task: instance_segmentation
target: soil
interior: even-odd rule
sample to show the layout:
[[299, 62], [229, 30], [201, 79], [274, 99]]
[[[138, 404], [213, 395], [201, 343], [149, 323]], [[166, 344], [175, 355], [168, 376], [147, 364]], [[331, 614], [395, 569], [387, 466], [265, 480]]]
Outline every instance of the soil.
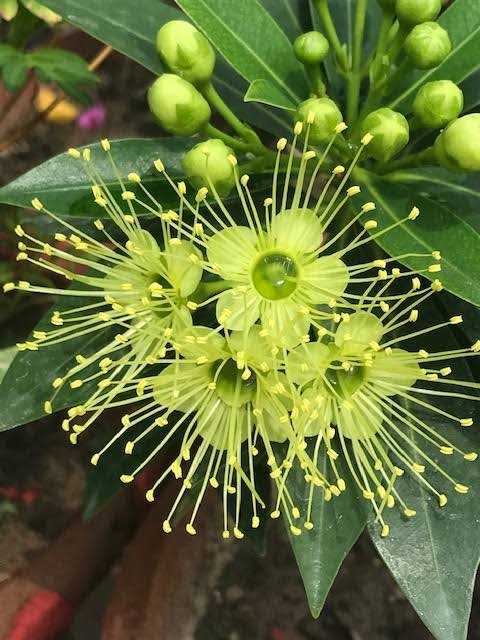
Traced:
[[[269, 552], [265, 558], [259, 557], [248, 544], [230, 545], [214, 588], [207, 588], [204, 614], [198, 619], [195, 640], [406, 640], [432, 639], [380, 560], [366, 537], [360, 539], [341, 568], [320, 619], [315, 621], [309, 614], [304, 592], [288, 542], [278, 527], [270, 532]], [[46, 547], [71, 520], [81, 507], [87, 466], [81, 450], [66, 445], [64, 435], [57, 429], [57, 420], [48, 419], [2, 434], [0, 452], [0, 488], [12, 490], [16, 499], [0, 501], [0, 580], [26, 565], [31, 557]], [[151, 80], [151, 74], [116, 53], [102, 67], [98, 97], [106, 106], [108, 115], [105, 127], [93, 134], [81, 131], [73, 126], [61, 127], [48, 124], [40, 124], [31, 135], [0, 156], [0, 185], [5, 183], [68, 147], [79, 145], [100, 137], [160, 136], [145, 106], [145, 90]], [[72, 638], [93, 640], [97, 637], [103, 603], [108, 599], [112, 584], [107, 580], [88, 602], [88, 608], [80, 611]], [[71, 35], [70, 46], [93, 56], [99, 45], [81, 36]], [[480, 621], [478, 593], [475, 598], [470, 639], [474, 640]], [[31, 313], [30, 324], [34, 324], [36, 313]]]

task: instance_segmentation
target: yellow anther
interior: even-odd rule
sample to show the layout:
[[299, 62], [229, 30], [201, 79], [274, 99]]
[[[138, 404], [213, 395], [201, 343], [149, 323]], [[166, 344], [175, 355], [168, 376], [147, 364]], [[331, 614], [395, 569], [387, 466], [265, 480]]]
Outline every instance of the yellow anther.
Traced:
[[83, 381], [81, 379], [77, 379], [70, 382], [70, 387], [73, 389], [79, 388], [83, 385]]
[[335, 175], [340, 175], [344, 173], [345, 171], [345, 167], [341, 165], [336, 165], [338, 166], [335, 166], [332, 172]]
[[442, 291], [443, 289], [443, 285], [441, 281], [437, 279], [436, 279], [432, 282], [431, 287], [431, 289], [436, 292]]
[[155, 499], [154, 492], [152, 489], [150, 489], [145, 493], [145, 497], [148, 502], [154, 502]]
[[93, 454], [90, 460], [90, 461], [93, 466], [97, 466], [98, 462], [100, 458], [100, 454], [98, 453], [94, 453], [96, 454]]
[[361, 188], [357, 185], [356, 185], [349, 188], [348, 188], [346, 192], [348, 197], [352, 197], [360, 193], [361, 192]]
[[310, 531], [312, 530], [314, 526], [312, 522], [310, 521], [306, 521], [304, 524], [304, 528], [308, 531]]
[[372, 230], [377, 228], [378, 226], [378, 222], [375, 220], [369, 220], [364, 223], [364, 228], [367, 230]]
[[300, 536], [302, 532], [303, 531], [299, 528], [293, 525], [291, 525], [290, 528], [291, 533], [295, 536]]
[[456, 491], [461, 494], [467, 494], [469, 491], [469, 487], [465, 485], [461, 484], [456, 484], [454, 487], [455, 491]]
[[267, 207], [272, 205], [273, 203], [273, 199], [270, 197], [268, 197], [264, 199], [264, 206]]
[[106, 207], [108, 203], [107, 201], [104, 197], [100, 196], [99, 196], [94, 199], [94, 202], [98, 205], [102, 207]]
[[192, 301], [188, 301], [186, 306], [191, 310], [193, 311], [197, 310], [199, 305], [196, 303]]
[[418, 277], [414, 277], [413, 279], [412, 277], [412, 290], [419, 290], [421, 287], [421, 283], [419, 278]]
[[67, 151], [68, 155], [72, 157], [72, 158], [79, 159], [81, 156], [80, 152], [75, 148], [69, 148]]
[[134, 200], [135, 198], [136, 197], [134, 192], [130, 191], [123, 191], [121, 195], [123, 200], [128, 201]]
[[398, 477], [402, 477], [404, 474], [405, 473], [403, 469], [400, 468], [395, 466], [393, 469], [396, 476]]
[[395, 501], [394, 496], [390, 495], [388, 495], [387, 500], [387, 507], [391, 509], [392, 508], [395, 506]]
[[303, 123], [299, 121], [297, 121], [294, 126], [294, 128], [293, 130], [295, 135], [297, 136], [301, 134], [303, 129]]
[[480, 340], [478, 340], [472, 345], [471, 350], [474, 352], [480, 352]]
[[141, 178], [139, 174], [135, 172], [132, 172], [128, 174], [128, 180], [135, 183], [139, 183], [141, 182]]
[[127, 415], [123, 415], [121, 419], [121, 422], [124, 427], [130, 427], [131, 425], [130, 419], [129, 415], [125, 414]]
[[429, 354], [426, 350], [422, 349], [421, 348], [418, 352], [418, 356], [421, 358], [428, 358]]
[[135, 443], [131, 441], [128, 441], [125, 446], [125, 453], [126, 455], [130, 455], [132, 454], [134, 449]]
[[103, 230], [104, 228], [104, 226], [101, 220], [98, 219], [94, 221], [94, 226], [99, 230]]
[[91, 151], [89, 148], [85, 148], [84, 150], [83, 148], [82, 155], [83, 159], [87, 162], [90, 162], [91, 158]]
[[215, 477], [211, 477], [209, 481], [210, 485], [215, 489], [216, 489], [219, 487], [219, 483], [217, 479]]
[[383, 312], [386, 313], [389, 311], [390, 307], [390, 306], [387, 302], [383, 301], [380, 302], [380, 307]]
[[452, 372], [452, 371], [451, 367], [445, 367], [441, 369], [440, 368], [440, 372], [442, 376], [447, 376], [451, 374]]
[[284, 150], [287, 145], [287, 141], [288, 142], [286, 138], [280, 138], [277, 142], [277, 150], [282, 151]]
[[134, 476], [132, 475], [131, 475], [124, 474], [120, 476], [120, 481], [125, 484], [129, 484], [130, 483], [134, 480]]
[[315, 114], [313, 111], [309, 111], [307, 115], [306, 123], [309, 124], [313, 124], [315, 120]]
[[438, 497], [439, 506], [442, 507], [443, 507], [447, 504], [448, 500], [447, 496], [444, 494], [440, 494]]
[[411, 466], [413, 471], [414, 471], [417, 473], [421, 474], [425, 472], [425, 466], [417, 463], [413, 463]]
[[406, 517], [410, 518], [415, 516], [416, 515], [416, 511], [411, 509], [407, 507], [408, 508], [405, 508], [403, 512]]
[[57, 377], [52, 383], [52, 387], [56, 389], [61, 387], [62, 386], [64, 382], [63, 378]]
[[230, 532], [228, 530], [224, 530], [222, 533], [222, 538], [225, 539], [229, 539], [230, 537]]
[[242, 186], [246, 187], [248, 183], [250, 178], [248, 174], [243, 174], [240, 179], [240, 184], [241, 182]]
[[172, 528], [168, 520], [165, 520], [162, 525], [162, 530], [163, 528], [164, 533], [168, 534], [172, 532]]
[[316, 157], [316, 152], [312, 150], [308, 150], [304, 155], [304, 156], [305, 161], [308, 161]]
[[471, 418], [462, 418], [460, 421], [460, 425], [463, 426], [472, 426], [473, 424], [473, 419]]
[[452, 447], [448, 446], [441, 446], [440, 449], [439, 449], [442, 454], [447, 455], [453, 455], [454, 451]]
[[442, 258], [440, 251], [433, 251], [432, 253], [432, 257], [437, 260], [441, 260]]
[[259, 527], [260, 523], [260, 518], [257, 516], [253, 516], [252, 518], [251, 525], [253, 529], [255, 529]]
[[376, 209], [376, 206], [374, 202], [366, 202], [362, 207], [362, 212], [367, 213], [372, 211]]
[[55, 233], [54, 237], [55, 239], [56, 240], [60, 242], [65, 242], [67, 239], [66, 235], [62, 233]]
[[278, 519], [280, 516], [280, 512], [279, 510], [275, 510], [271, 512], [270, 517], [273, 519]]
[[325, 502], [330, 502], [332, 498], [332, 493], [329, 488], [324, 491], [324, 498]]
[[154, 166], [157, 171], [161, 173], [165, 171], [165, 167], [163, 163], [160, 159], [156, 159], [154, 162]]
[[468, 453], [463, 456], [465, 460], [469, 461], [473, 461], [477, 460], [478, 456], [479, 455], [475, 452], [472, 452]]
[[340, 495], [340, 491], [336, 485], [331, 485], [329, 488], [332, 494], [337, 497]]
[[243, 533], [238, 527], [234, 527], [233, 532], [235, 538], [240, 540], [244, 538], [244, 534]]
[[390, 533], [390, 529], [389, 525], [385, 524], [382, 526], [381, 533], [381, 537], [388, 537], [389, 533]]
[[25, 233], [21, 225], [16, 225], [15, 230], [14, 230], [16, 235], [20, 237], [22, 237], [26, 234]]
[[8, 282], [3, 285], [3, 292], [6, 293], [7, 293], [15, 289], [15, 284], [12, 282]]
[[106, 138], [105, 138], [100, 141], [100, 142], [102, 149], [107, 152], [108, 151], [110, 150], [110, 143], [108, 139]]
[[208, 189], [205, 187], [201, 187], [198, 191], [195, 197], [195, 201], [198, 203], [204, 201], [208, 194]]
[[186, 532], [190, 535], [196, 535], [197, 531], [196, 530], [191, 523], [187, 523], [185, 527]]
[[345, 131], [348, 127], [346, 123], [344, 122], [342, 122], [337, 125], [336, 126], [334, 132], [335, 130], [335, 133], [339, 134]]
[[411, 211], [408, 216], [408, 219], [413, 220], [415, 220], [420, 215], [420, 211], [417, 207], [413, 207]]
[[43, 205], [41, 201], [37, 198], [34, 198], [31, 202], [33, 208], [39, 211], [43, 209]]
[[44, 412], [47, 414], [52, 414], [53, 411], [52, 404], [50, 401], [45, 401], [44, 404]]
[[441, 264], [437, 263], [433, 264], [428, 267], [428, 272], [433, 273], [441, 272], [442, 268]]
[[362, 145], [366, 146], [367, 145], [371, 142], [374, 136], [370, 133], [366, 133], [361, 140]]
[[454, 324], [459, 324], [463, 322], [463, 317], [460, 315], [456, 316], [454, 316], [450, 318], [450, 323], [456, 325]]

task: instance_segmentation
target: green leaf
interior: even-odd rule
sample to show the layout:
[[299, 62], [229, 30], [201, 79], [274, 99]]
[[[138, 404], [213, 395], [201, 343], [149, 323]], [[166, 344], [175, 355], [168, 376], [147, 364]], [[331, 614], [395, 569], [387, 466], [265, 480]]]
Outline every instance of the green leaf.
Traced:
[[[392, 256], [401, 256], [408, 253], [429, 253], [438, 249], [442, 255], [442, 274], [424, 274], [440, 278], [446, 289], [472, 303], [480, 306], [480, 264], [478, 257], [480, 250], [480, 234], [463, 219], [462, 211], [457, 212], [440, 204], [424, 193], [417, 193], [406, 185], [379, 179], [363, 171], [360, 174], [371, 197], [377, 206], [376, 217], [379, 221], [379, 229], [406, 217], [413, 206], [417, 206], [422, 213], [416, 221], [409, 221], [377, 239], [380, 246]], [[425, 258], [402, 258], [401, 262], [415, 269], [425, 266]]]
[[[76, 352], [86, 356], [96, 352], [112, 338], [112, 330], [101, 330], [95, 333], [34, 351], [21, 351], [15, 356], [0, 385], [0, 431], [7, 430], [45, 416], [44, 402], [52, 396], [52, 383], [55, 378], [63, 376], [73, 363], [73, 357]], [[92, 391], [95, 387], [93, 383], [84, 385], [80, 389], [72, 390], [68, 385], [60, 390], [53, 409], [58, 410], [82, 402]], [[78, 305], [77, 298], [66, 296], [45, 315], [37, 326], [38, 331], [51, 329], [50, 318], [55, 309], [60, 312]], [[90, 374], [86, 368], [86, 376]]]
[[260, 79], [265, 80], [276, 86], [293, 100], [297, 102], [305, 98], [309, 91], [304, 69], [294, 56], [292, 46], [285, 34], [257, 0], [243, 0], [240, 4], [235, 0], [177, 0], [178, 3], [199, 27], [234, 68], [249, 82]]
[[[46, 207], [62, 217], [75, 217], [75, 223], [94, 218], [107, 216], [105, 211], [93, 203], [90, 180], [84, 171], [79, 161], [63, 153], [43, 163], [0, 189], [0, 202], [16, 206], [29, 207], [32, 199], [38, 197]], [[147, 187], [154, 191], [166, 208], [175, 204], [177, 199], [161, 174], [153, 168], [154, 159], [161, 158], [169, 173], [174, 176], [182, 175], [181, 160], [184, 153], [194, 144], [194, 140], [173, 137], [158, 139], [131, 139], [112, 142], [112, 153], [121, 175], [126, 176], [133, 171], [138, 172]], [[107, 185], [118, 191], [118, 180], [107, 156], [98, 144], [88, 145], [92, 153], [92, 161]], [[126, 181], [129, 188], [134, 186]]]
[[480, 69], [480, 58], [478, 54], [480, 46], [480, 3], [476, 0], [456, 0], [441, 16], [438, 21], [449, 33], [453, 45], [452, 52], [438, 67], [424, 72], [416, 71], [405, 74], [402, 84], [403, 90], [388, 106], [395, 109], [405, 110], [409, 108], [419, 88], [427, 82], [447, 78], [459, 84]]
[[30, 67], [27, 55], [23, 52], [16, 49], [8, 44], [2, 43], [0, 46], [0, 64], [1, 76], [8, 91], [15, 92], [21, 89], [27, 80], [28, 72]]
[[[469, 494], [460, 496], [451, 490], [448, 504], [442, 510], [434, 497], [410, 477], [399, 479], [397, 488], [409, 507], [416, 510], [417, 516], [406, 521], [397, 509], [388, 512], [390, 535], [386, 539], [379, 536], [378, 525], [370, 525], [370, 534], [380, 554], [416, 611], [437, 640], [466, 640], [473, 588], [480, 557], [480, 522], [478, 514], [480, 471], [477, 463], [468, 463], [459, 455], [444, 457], [436, 451], [428, 450], [423, 440], [419, 445], [449, 473], [460, 482], [472, 486]], [[467, 451], [479, 450], [479, 437], [472, 431], [460, 430], [437, 416], [433, 425], [431, 412], [428, 421], [461, 449]], [[456, 415], [463, 415], [467, 413], [464, 400], [450, 399], [442, 404], [443, 408]], [[457, 360], [454, 367], [454, 376], [462, 379], [471, 380], [471, 374], [465, 362]], [[442, 332], [439, 348], [459, 348], [452, 332], [448, 329], [449, 337]], [[445, 315], [437, 311], [433, 305], [428, 306], [428, 325], [443, 321]], [[433, 484], [442, 487], [446, 481], [438, 476], [433, 479]], [[415, 441], [417, 436], [412, 432], [408, 435]], [[450, 305], [447, 313], [453, 313]]]
[[[343, 561], [365, 527], [367, 517], [354, 487], [354, 480], [350, 478], [348, 471], [343, 468], [342, 475], [347, 484], [347, 490], [327, 504], [319, 490], [315, 491], [311, 519], [314, 524], [314, 529], [310, 531], [303, 531], [300, 536], [295, 536], [288, 530], [293, 550], [303, 581], [312, 615], [316, 618], [320, 615], [329, 591]], [[294, 503], [302, 513], [306, 512], [309, 495], [309, 488], [304, 481], [304, 472], [295, 466], [289, 474], [288, 485]], [[329, 466], [326, 455], [324, 452], [319, 456], [318, 467], [321, 473], [327, 473]]]
[[14, 358], [17, 353], [17, 349], [14, 345], [14, 347], [10, 347], [6, 348], [0, 350], [0, 384], [3, 379], [10, 365]]
[[[133, 11], [131, 2], [127, 0], [104, 0], [100, 3], [96, 0], [45, 0], [44, 4], [59, 14], [67, 21], [124, 54], [158, 75], [165, 71], [154, 45], [157, 31], [162, 25], [171, 20], [188, 18], [182, 12], [161, 2], [148, 0], [137, 0]], [[228, 103], [240, 117], [276, 135], [282, 135], [290, 129], [290, 119], [283, 114], [273, 113], [263, 105], [257, 103], [247, 104], [242, 100], [249, 85], [224, 62], [221, 58], [217, 62], [214, 77], [215, 83]]]
[[282, 109], [294, 111], [296, 107], [295, 103], [287, 96], [275, 85], [266, 80], [255, 80], [250, 85], [244, 98], [246, 102], [254, 101], [261, 102]]
[[83, 90], [94, 85], [97, 81], [97, 77], [88, 67], [87, 63], [79, 56], [73, 53], [60, 49], [46, 48], [28, 54], [28, 63], [30, 67], [35, 69], [41, 81], [48, 83], [52, 82], [57, 84], [67, 95], [82, 103], [88, 103], [91, 97]]
[[299, 35], [311, 29], [311, 21], [308, 4], [305, 0], [260, 0], [261, 3], [283, 31], [292, 42]]

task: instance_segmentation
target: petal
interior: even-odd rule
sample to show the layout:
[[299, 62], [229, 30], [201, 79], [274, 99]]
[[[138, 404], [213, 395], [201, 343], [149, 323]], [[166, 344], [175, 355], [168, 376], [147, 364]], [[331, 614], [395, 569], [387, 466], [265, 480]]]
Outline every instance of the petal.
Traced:
[[256, 243], [257, 245], [257, 235], [252, 229], [242, 226], [237, 226], [224, 229], [218, 232], [209, 239], [207, 247], [208, 260], [218, 269], [218, 273], [224, 278], [236, 280], [242, 282], [248, 280], [248, 271], [257, 254]]
[[[215, 395], [204, 406], [199, 413], [198, 423], [198, 427], [201, 437], [216, 449], [221, 450], [227, 449], [231, 441], [238, 442], [238, 430], [240, 430], [240, 439], [243, 443], [248, 437], [248, 426], [246, 418], [246, 411], [242, 407], [233, 409], [225, 404]], [[226, 431], [230, 429], [235, 429], [236, 434], [233, 439], [226, 437]], [[232, 416], [232, 411], [235, 411], [234, 425], [231, 424]]]
[[226, 357], [226, 349], [227, 345], [225, 339], [211, 328], [200, 326], [187, 327], [180, 335], [175, 342], [181, 355], [186, 358], [197, 359], [201, 357], [206, 357], [210, 363]]
[[342, 355], [353, 355], [360, 354], [368, 348], [371, 342], [379, 342], [383, 334], [384, 330], [382, 323], [374, 314], [363, 311], [359, 311], [351, 315], [348, 321], [342, 321], [336, 330], [335, 339], [335, 343], [342, 351]]
[[272, 353], [272, 345], [268, 341], [266, 337], [260, 335], [262, 328], [259, 324], [252, 325], [247, 333], [240, 331], [234, 331], [229, 335], [228, 342], [229, 346], [233, 353], [243, 352], [245, 361], [251, 366], [254, 366], [264, 371], [266, 366], [269, 370], [275, 367], [275, 359]]
[[240, 331], [250, 327], [256, 322], [259, 316], [259, 310], [260, 300], [254, 291], [248, 290], [244, 292], [237, 288], [225, 291], [218, 298], [216, 309], [217, 320], [221, 325], [230, 330], [236, 330]]
[[323, 228], [319, 219], [311, 209], [300, 209], [296, 210], [288, 209], [280, 213], [274, 218], [272, 226], [271, 235], [275, 242], [276, 248], [287, 251], [295, 256], [300, 254], [304, 254], [315, 250], [322, 244], [323, 236]]
[[310, 320], [305, 314], [301, 314], [298, 310], [298, 305], [293, 301], [289, 299], [280, 301], [264, 303], [261, 313], [262, 326], [267, 330], [271, 340], [275, 345], [289, 349], [294, 347], [299, 344], [304, 336], [308, 333], [310, 325]]
[[360, 397], [353, 397], [348, 401], [344, 402], [339, 406], [337, 426], [344, 436], [350, 439], [357, 440], [369, 439], [377, 433], [381, 426], [383, 421], [383, 414], [380, 404], [370, 399], [368, 403]]
[[298, 346], [289, 353], [286, 360], [287, 374], [292, 381], [300, 385], [304, 384], [322, 375], [330, 363], [331, 357], [331, 352], [325, 344], [318, 342], [313, 342], [304, 344]]
[[257, 406], [262, 409], [263, 427], [261, 434], [264, 438], [271, 442], [283, 442], [292, 436], [293, 432], [290, 420], [287, 422], [283, 421], [292, 408], [292, 401], [288, 394], [288, 381], [285, 375], [281, 374], [270, 374], [267, 378], [266, 385], [271, 388], [280, 382], [285, 389], [286, 393], [263, 393]]
[[[198, 366], [194, 364], [186, 363], [179, 361], [179, 365], [175, 364], [170, 364], [158, 375], [154, 383], [153, 391], [155, 400], [161, 405], [173, 411], [180, 411], [185, 413], [191, 410], [198, 402], [199, 397], [203, 394], [210, 380], [210, 365], [206, 365]], [[187, 392], [184, 391], [186, 382], [190, 383]], [[176, 394], [181, 386], [183, 391], [178, 394]]]
[[347, 286], [349, 278], [348, 270], [343, 261], [338, 258], [331, 256], [324, 256], [302, 267], [301, 278], [301, 293], [305, 292], [310, 302], [316, 304], [327, 302], [333, 298], [342, 296]]
[[[294, 423], [298, 434], [302, 437], [309, 437], [318, 436], [331, 422], [331, 399], [326, 395], [324, 390], [316, 388], [310, 387], [302, 393], [298, 416], [295, 418]], [[308, 403], [308, 411], [304, 406], [304, 402]]]
[[194, 263], [191, 258], [192, 254], [201, 260], [202, 256], [201, 252], [189, 242], [184, 241], [179, 245], [169, 246], [166, 250], [166, 260], [169, 279], [174, 288], [178, 290], [181, 297], [187, 297], [196, 290], [201, 280], [203, 271], [201, 264]]
[[380, 383], [375, 390], [380, 394], [384, 396], [391, 396], [395, 395], [400, 391], [406, 391], [403, 389], [390, 389], [381, 383], [386, 383], [400, 387], [412, 387], [420, 376], [420, 368], [417, 362], [412, 362], [412, 354], [405, 350], [401, 349], [394, 349], [388, 356], [384, 351], [377, 353], [372, 365], [368, 370], [368, 381], [372, 384]]

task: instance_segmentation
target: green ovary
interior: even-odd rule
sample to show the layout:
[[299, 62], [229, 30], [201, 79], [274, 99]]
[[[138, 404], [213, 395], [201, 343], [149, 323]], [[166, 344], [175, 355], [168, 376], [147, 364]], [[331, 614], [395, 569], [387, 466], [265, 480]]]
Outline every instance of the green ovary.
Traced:
[[218, 361], [214, 363], [211, 368], [211, 379], [216, 381], [216, 390], [217, 394], [224, 403], [232, 407], [239, 408], [254, 399], [257, 386], [256, 377], [254, 373], [246, 380], [241, 379], [242, 370], [239, 370], [234, 360], [230, 359], [226, 361]]
[[[352, 397], [358, 389], [362, 386], [366, 379], [366, 372], [364, 366], [355, 366], [348, 371], [341, 369], [331, 368], [327, 369], [325, 374], [327, 379], [331, 386], [329, 390], [330, 394], [339, 396], [343, 399], [348, 399]], [[340, 362], [335, 362], [331, 364], [340, 366]]]
[[259, 295], [266, 299], [275, 301], [284, 299], [292, 295], [297, 288], [298, 280], [298, 269], [293, 259], [286, 254], [275, 252], [262, 255], [256, 263], [252, 271], [252, 283]]

